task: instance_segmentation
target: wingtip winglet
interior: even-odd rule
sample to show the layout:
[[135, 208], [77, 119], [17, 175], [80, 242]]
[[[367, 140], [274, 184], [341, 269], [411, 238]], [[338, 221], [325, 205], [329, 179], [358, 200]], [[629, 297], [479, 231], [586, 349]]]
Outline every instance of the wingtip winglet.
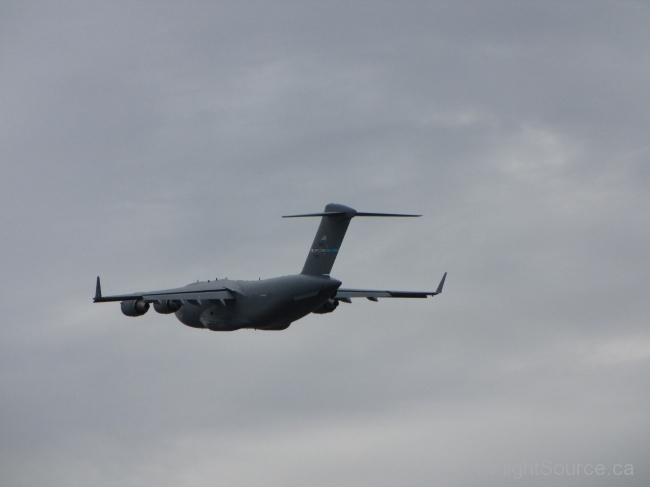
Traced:
[[440, 294], [442, 292], [444, 284], [447, 274], [447, 272], [445, 272], [442, 278], [436, 291], [436, 294]]
[[95, 302], [101, 300], [102, 296], [101, 289], [100, 278], [101, 277], [97, 276], [96, 287], [96, 292], [94, 300]]

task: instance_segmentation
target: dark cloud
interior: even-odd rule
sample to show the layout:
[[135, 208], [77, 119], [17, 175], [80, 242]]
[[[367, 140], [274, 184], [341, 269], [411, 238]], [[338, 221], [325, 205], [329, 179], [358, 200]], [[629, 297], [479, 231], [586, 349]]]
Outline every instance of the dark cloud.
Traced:
[[[325, 4], [278, 2], [7, 3], [0, 6], [0, 193], [2, 294], [0, 477], [2, 485], [455, 485], [613, 485], [647, 485], [650, 336], [647, 325], [648, 225], [649, 6], [642, 2], [503, 2], [332, 2]], [[346, 286], [428, 290], [449, 270], [445, 294], [430, 301], [343, 304], [333, 315], [307, 317], [280, 334], [244, 331], [219, 334], [185, 328], [172, 317], [150, 314], [136, 320], [123, 317], [117, 306], [91, 304], [95, 276], [101, 273], [106, 293], [162, 288], [214, 277], [252, 279], [299, 271], [317, 222], [280, 220], [282, 214], [320, 210], [329, 201], [368, 211], [413, 211], [426, 215], [417, 221], [353, 221], [333, 272]], [[602, 463], [610, 475], [511, 477], [519, 466], [535, 461], [562, 465]], [[633, 464], [633, 476], [611, 476], [614, 464]]]

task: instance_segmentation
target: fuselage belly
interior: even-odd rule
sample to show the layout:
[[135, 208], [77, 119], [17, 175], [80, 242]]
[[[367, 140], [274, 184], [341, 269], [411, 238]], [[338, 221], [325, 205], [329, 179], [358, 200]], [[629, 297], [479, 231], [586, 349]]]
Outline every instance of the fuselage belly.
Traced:
[[232, 331], [243, 328], [269, 330], [284, 330], [292, 323], [317, 309], [334, 296], [342, 282], [325, 276], [294, 275], [258, 281], [216, 281], [221, 285], [234, 292], [238, 299], [184, 304], [175, 314], [182, 323], [191, 327], [209, 329], [215, 331]]

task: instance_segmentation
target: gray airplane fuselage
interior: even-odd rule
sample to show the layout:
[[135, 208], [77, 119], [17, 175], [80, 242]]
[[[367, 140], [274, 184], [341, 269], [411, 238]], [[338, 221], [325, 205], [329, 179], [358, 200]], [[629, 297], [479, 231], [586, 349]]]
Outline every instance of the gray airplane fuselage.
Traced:
[[186, 286], [187, 290], [201, 291], [226, 288], [236, 295], [237, 299], [188, 303], [175, 312], [176, 317], [185, 325], [197, 328], [207, 328], [214, 331], [231, 331], [244, 328], [267, 330], [284, 330], [293, 322], [321, 308], [335, 296], [341, 282], [328, 276], [319, 276], [299, 274], [255, 281], [221, 280], [194, 283]]

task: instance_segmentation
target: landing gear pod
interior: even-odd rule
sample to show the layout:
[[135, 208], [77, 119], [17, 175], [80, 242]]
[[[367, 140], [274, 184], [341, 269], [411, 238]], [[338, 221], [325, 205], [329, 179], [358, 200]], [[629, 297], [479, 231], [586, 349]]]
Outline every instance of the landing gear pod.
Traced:
[[334, 299], [330, 299], [321, 305], [320, 307], [313, 311], [313, 313], [318, 314], [332, 313], [338, 306], [339, 304], [338, 300]]
[[134, 317], [140, 316], [145, 314], [150, 308], [150, 304], [141, 299], [136, 300], [122, 301], [121, 306], [122, 313], [127, 316]]

